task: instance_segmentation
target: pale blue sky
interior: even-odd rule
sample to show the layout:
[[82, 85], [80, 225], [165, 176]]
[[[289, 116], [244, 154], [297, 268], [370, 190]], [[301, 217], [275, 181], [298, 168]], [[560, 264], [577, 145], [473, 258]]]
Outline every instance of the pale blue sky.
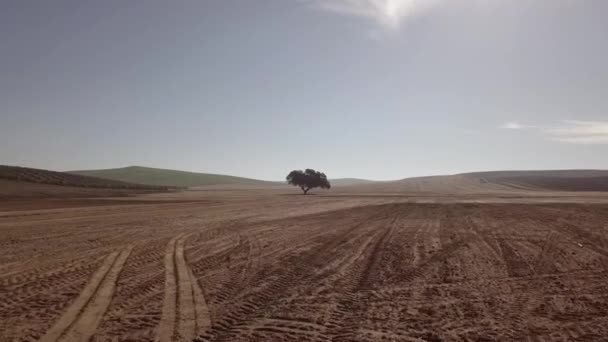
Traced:
[[292, 169], [312, 167], [326, 172], [331, 177], [395, 179], [411, 176], [506, 169], [608, 168], [608, 0], [260, 0], [156, 1], [152, 0], [56, 1], [3, 0], [0, 4], [0, 163], [61, 170], [117, 167], [139, 165], [280, 180]]

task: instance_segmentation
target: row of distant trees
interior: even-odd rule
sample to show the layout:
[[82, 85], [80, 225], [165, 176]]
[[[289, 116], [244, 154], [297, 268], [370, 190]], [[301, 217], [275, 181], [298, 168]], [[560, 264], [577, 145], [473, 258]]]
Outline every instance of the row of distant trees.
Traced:
[[287, 175], [286, 179], [288, 184], [300, 187], [305, 195], [309, 192], [308, 191], [314, 188], [330, 189], [331, 187], [330, 183], [324, 173], [317, 171], [313, 169], [307, 169], [303, 171], [301, 170], [296, 170], [292, 171]]

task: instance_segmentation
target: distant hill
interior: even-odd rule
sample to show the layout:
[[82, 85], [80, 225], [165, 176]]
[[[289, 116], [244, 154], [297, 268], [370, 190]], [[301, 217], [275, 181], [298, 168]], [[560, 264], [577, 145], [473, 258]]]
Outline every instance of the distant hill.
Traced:
[[340, 178], [338, 179], [331, 179], [329, 180], [332, 187], [352, 186], [375, 183], [375, 181], [363, 179], [353, 178]]
[[152, 191], [164, 191], [171, 189], [165, 186], [149, 185], [132, 183], [73, 174], [40, 169], [12, 166], [0, 165], [0, 180], [24, 183], [32, 183], [63, 186], [84, 188], [105, 189], [151, 190]]
[[96, 170], [68, 171], [69, 173], [79, 175], [89, 176], [126, 182], [157, 185], [187, 187], [211, 185], [276, 185], [281, 183], [224, 175], [204, 173], [200, 173], [163, 169], [135, 166], [120, 168]]
[[481, 182], [486, 182], [516, 188], [536, 190], [571, 191], [608, 191], [608, 170], [544, 170], [542, 171], [502, 171], [469, 173], [464, 175], [470, 178], [477, 179]]
[[608, 170], [541, 170], [539, 171], [499, 171], [467, 173], [452, 175], [408, 178], [396, 181], [378, 182], [343, 188], [342, 189], [351, 192], [412, 193], [468, 193], [491, 192], [534, 191], [608, 191]]

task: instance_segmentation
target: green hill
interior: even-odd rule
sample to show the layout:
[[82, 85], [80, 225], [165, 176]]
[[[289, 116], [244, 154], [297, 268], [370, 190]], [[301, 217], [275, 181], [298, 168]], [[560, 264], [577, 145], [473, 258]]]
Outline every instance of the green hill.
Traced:
[[74, 174], [24, 167], [0, 165], [0, 179], [12, 181], [34, 183], [75, 187], [106, 189], [122, 189], [139, 190], [162, 191], [172, 190], [165, 186], [160, 186], [157, 184], [144, 184], [137, 182], [120, 181], [120, 180], [97, 177], [85, 174]]
[[225, 175], [191, 172], [163, 169], [135, 166], [121, 168], [96, 170], [67, 171], [68, 173], [95, 177], [132, 183], [158, 185], [186, 187], [209, 185], [276, 185], [280, 183]]

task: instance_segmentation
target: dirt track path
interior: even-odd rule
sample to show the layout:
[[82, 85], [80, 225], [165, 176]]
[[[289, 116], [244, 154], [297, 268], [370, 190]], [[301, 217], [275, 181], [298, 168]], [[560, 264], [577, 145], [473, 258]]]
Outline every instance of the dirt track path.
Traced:
[[209, 311], [203, 294], [184, 257], [184, 244], [189, 235], [181, 234], [171, 239], [167, 247], [164, 262], [166, 275], [163, 311], [156, 341], [162, 342], [173, 341], [192, 341], [197, 330], [208, 328], [210, 324], [209, 319]]
[[102, 265], [94, 275], [76, 300], [70, 306], [64, 314], [40, 340], [42, 342], [67, 341], [88, 341], [94, 333], [110, 303], [114, 290], [118, 276], [131, 252], [133, 246], [129, 246], [118, 252], [111, 253], [104, 261]]

